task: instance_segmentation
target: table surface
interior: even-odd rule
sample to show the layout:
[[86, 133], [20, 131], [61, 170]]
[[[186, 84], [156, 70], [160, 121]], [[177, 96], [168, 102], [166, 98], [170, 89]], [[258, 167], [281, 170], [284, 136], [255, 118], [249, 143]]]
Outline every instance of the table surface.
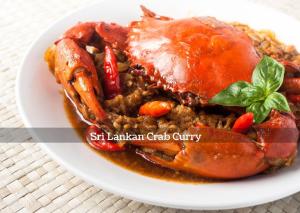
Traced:
[[[94, 186], [71, 174], [51, 159], [47, 155], [27, 134], [16, 136], [5, 134], [5, 141], [15, 141], [27, 143], [0, 143], [0, 212], [7, 212], [120, 212], [184, 212], [183, 210], [169, 209], [145, 204], [114, 195]], [[0, 32], [1, 36], [0, 49], [0, 127], [22, 127], [23, 123], [18, 113], [14, 93], [15, 79], [19, 64], [29, 46], [35, 37], [49, 25], [66, 13], [67, 13], [92, 2], [88, 0], [54, 0], [50, 1], [36, 0], [1, 0], [0, 11]], [[300, 193], [294, 195], [278, 201], [248, 208], [217, 212], [239, 212], [243, 213], [254, 212], [285, 212], [289, 213], [300, 212]], [[251, 0], [259, 3], [266, 4], [300, 19], [300, 0]]]

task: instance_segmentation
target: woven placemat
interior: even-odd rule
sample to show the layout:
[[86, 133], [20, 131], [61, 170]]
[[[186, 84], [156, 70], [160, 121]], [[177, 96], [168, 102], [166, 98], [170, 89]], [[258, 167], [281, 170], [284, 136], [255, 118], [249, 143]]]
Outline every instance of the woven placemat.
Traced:
[[[0, 143], [0, 212], [115, 212], [184, 212], [180, 210], [163, 208], [132, 201], [104, 191], [99, 188], [89, 184], [70, 173], [51, 159], [47, 155], [38, 145], [34, 143], [29, 135], [18, 134], [18, 139], [13, 135], [4, 135], [0, 133], [0, 137], [5, 137], [6, 141], [15, 141], [27, 143]], [[66, 13], [92, 2], [85, 0], [54, 0], [50, 1], [36, 0], [0, 0], [0, 7], [0, 108], [0, 127], [22, 127], [23, 125], [17, 110], [14, 94], [15, 79], [17, 70], [25, 51], [36, 36], [50, 24]], [[300, 212], [300, 193], [284, 199], [263, 205], [235, 210], [219, 211], [220, 212], [285, 212], [289, 213]], [[271, 5], [300, 19], [300, 0], [254, 0], [253, 1]]]

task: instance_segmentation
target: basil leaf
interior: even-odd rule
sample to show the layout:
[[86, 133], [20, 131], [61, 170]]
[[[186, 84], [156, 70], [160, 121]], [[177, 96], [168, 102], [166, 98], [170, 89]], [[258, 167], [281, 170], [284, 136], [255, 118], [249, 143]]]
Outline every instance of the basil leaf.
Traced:
[[243, 92], [241, 91], [244, 89], [251, 86], [251, 84], [247, 82], [243, 81], [239, 81], [232, 84], [227, 88], [223, 90], [212, 98], [209, 102], [211, 104], [217, 104], [225, 106], [246, 106], [250, 104], [246, 101], [246, 98]]
[[253, 73], [252, 78], [252, 82], [254, 86], [258, 86], [262, 88], [264, 88], [266, 95], [268, 95], [278, 90], [282, 83], [284, 78], [284, 69], [283, 65], [270, 57], [266, 56], [263, 57], [263, 58], [256, 67]]
[[212, 98], [209, 103], [222, 105], [225, 106], [234, 106], [247, 107], [246, 110], [248, 112], [252, 112], [254, 116], [255, 123], [260, 123], [264, 121], [270, 113], [271, 109], [275, 109], [280, 111], [289, 112], [290, 110], [286, 97], [276, 91], [280, 88], [284, 78], [284, 69], [283, 65], [278, 62], [270, 57], [264, 56], [255, 69], [252, 76], [252, 84], [243, 81], [239, 81], [231, 85]]
[[291, 111], [287, 101], [285, 97], [285, 96], [280, 93], [276, 92], [274, 92], [268, 96], [265, 101], [264, 105], [268, 107], [269, 108], [275, 109], [280, 111], [289, 112]]
[[252, 85], [249, 86], [244, 88], [240, 91], [243, 93], [243, 97], [245, 98], [245, 103], [250, 103], [247, 105], [249, 105], [254, 102], [259, 101], [261, 101], [265, 99], [265, 95], [264, 90], [260, 87], [256, 87]]
[[258, 101], [260, 102], [256, 102], [247, 107], [246, 110], [248, 112], [252, 112], [254, 115], [254, 119], [255, 123], [260, 123], [264, 121], [267, 117], [272, 109], [264, 105], [264, 101]]

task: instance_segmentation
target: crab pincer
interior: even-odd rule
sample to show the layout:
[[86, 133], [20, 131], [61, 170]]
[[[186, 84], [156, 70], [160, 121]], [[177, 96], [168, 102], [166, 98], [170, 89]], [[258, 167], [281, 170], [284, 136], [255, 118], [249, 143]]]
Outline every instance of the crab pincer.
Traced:
[[[188, 128], [188, 134], [194, 134], [201, 135], [200, 142], [190, 141], [166, 141], [159, 143], [155, 142], [143, 143], [134, 143], [136, 145], [158, 150], [169, 156], [168, 158], [162, 157], [154, 152], [150, 152], [146, 149], [141, 148], [136, 153], [151, 162], [161, 166], [194, 174], [206, 177], [221, 179], [235, 179], [254, 175], [273, 167], [278, 167], [286, 165], [290, 165], [297, 152], [297, 139], [299, 134], [294, 121], [294, 117], [288, 114], [283, 114], [273, 110], [269, 120], [259, 125], [255, 126], [258, 136], [257, 141], [254, 141], [245, 135], [232, 131], [207, 127], [203, 128], [195, 127]], [[170, 153], [168, 147], [174, 147]]]
[[[54, 72], [57, 82], [62, 84], [66, 94], [85, 120], [92, 123], [108, 123], [106, 113], [100, 104], [105, 99], [100, 79], [98, 79], [97, 71], [91, 55], [86, 51], [86, 47], [90, 45], [94, 46], [96, 48], [103, 48], [103, 44], [110, 44], [117, 48], [124, 49], [128, 28], [112, 23], [96, 22], [83, 22], [76, 25], [67, 30], [45, 53], [45, 59], [48, 63], [50, 69]], [[105, 68], [106, 74], [104, 77], [106, 96], [112, 97], [120, 92], [118, 75], [116, 65], [116, 60], [111, 48], [106, 47], [106, 59]]]
[[55, 69], [54, 71], [56, 79], [62, 84], [68, 96], [76, 106], [83, 116], [86, 119], [93, 122], [100, 122], [106, 120], [106, 114], [99, 102], [102, 96], [102, 89], [98, 81], [97, 72], [91, 57], [87, 52], [80, 47], [78, 45], [74, 40], [67, 38], [60, 40], [56, 46], [55, 59]]

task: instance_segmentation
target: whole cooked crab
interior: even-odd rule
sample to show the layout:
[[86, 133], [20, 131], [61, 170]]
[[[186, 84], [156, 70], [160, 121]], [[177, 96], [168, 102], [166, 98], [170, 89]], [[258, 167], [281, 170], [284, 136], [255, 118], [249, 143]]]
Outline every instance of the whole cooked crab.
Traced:
[[[82, 115], [84, 119], [91, 123], [99, 126], [104, 125], [111, 126], [110, 122], [101, 104], [103, 100], [114, 97], [122, 92], [119, 84], [120, 80], [117, 71], [114, 54], [112, 48], [125, 52], [133, 69], [138, 69], [140, 75], [146, 76], [159, 87], [170, 92], [181, 101], [186, 104], [196, 104], [202, 107], [209, 106], [208, 101], [215, 95], [233, 83], [241, 80], [250, 82], [253, 70], [261, 58], [248, 35], [234, 27], [210, 17], [195, 17], [176, 20], [168, 17], [159, 16], [143, 7], [144, 15], [140, 21], [134, 21], [127, 27], [101, 22], [92, 22], [80, 23], [65, 32], [62, 36], [46, 53], [46, 58], [58, 82], [62, 84], [68, 96]], [[254, 126], [257, 136], [256, 142], [244, 134], [231, 131], [202, 126], [192, 126], [186, 130], [194, 134], [202, 134], [200, 143], [189, 141], [158, 143], [146, 141], [132, 142], [135, 146], [147, 147], [171, 157], [165, 158], [155, 152], [147, 152], [140, 148], [137, 153], [146, 159], [161, 166], [193, 173], [204, 177], [228, 179], [241, 178], [257, 174], [269, 168], [289, 165], [295, 157], [297, 152], [298, 131], [296, 127], [294, 114], [273, 110], [265, 122]], [[299, 79], [294, 77], [299, 71], [299, 66], [288, 61], [282, 61], [288, 74], [281, 89], [289, 94], [294, 102], [300, 100], [297, 94], [300, 90]], [[90, 53], [86, 50], [88, 46], [105, 49], [104, 73], [98, 73]], [[140, 113], [148, 114], [148, 108], [155, 107], [153, 116], [159, 116], [155, 110], [158, 105], [152, 104], [143, 108]], [[167, 111], [170, 105], [166, 104], [161, 107]], [[118, 146], [111, 149], [118, 150]]]

